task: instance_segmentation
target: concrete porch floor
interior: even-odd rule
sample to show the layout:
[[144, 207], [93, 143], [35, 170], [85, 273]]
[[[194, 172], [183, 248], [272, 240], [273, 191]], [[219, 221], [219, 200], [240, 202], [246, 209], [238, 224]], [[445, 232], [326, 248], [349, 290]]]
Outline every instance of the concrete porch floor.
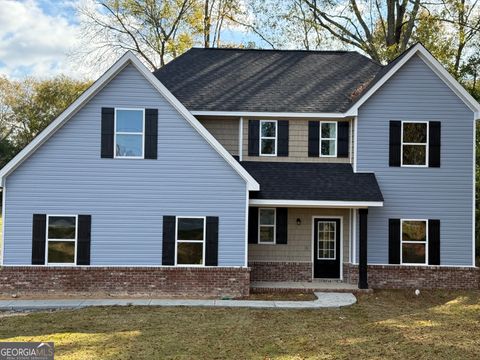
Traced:
[[250, 286], [252, 291], [296, 291], [300, 290], [307, 291], [338, 292], [356, 292], [360, 291], [357, 285], [345, 283], [338, 280], [315, 280], [311, 282], [295, 282], [291, 281], [283, 282], [251, 282]]

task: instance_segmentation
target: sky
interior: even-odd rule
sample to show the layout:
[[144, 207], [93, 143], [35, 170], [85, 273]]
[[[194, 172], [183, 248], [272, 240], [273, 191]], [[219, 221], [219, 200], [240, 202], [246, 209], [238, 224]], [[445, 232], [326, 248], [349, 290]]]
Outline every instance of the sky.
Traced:
[[[29, 76], [47, 78], [60, 74], [64, 74], [81, 79], [94, 79], [100, 75], [71, 54], [80, 46], [84, 46], [81, 41], [81, 35], [78, 15], [75, 8], [80, 0], [0, 0], [0, 74], [12, 79], [19, 79]], [[231, 38], [235, 38], [235, 34], [230, 33]], [[109, 64], [105, 64], [104, 69], [108, 68]]]

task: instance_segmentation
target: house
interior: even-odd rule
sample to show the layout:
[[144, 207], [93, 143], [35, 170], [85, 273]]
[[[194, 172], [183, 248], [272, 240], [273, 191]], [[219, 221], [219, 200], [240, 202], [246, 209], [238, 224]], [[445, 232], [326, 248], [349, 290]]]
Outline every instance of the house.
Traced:
[[192, 49], [153, 74], [135, 56], [128, 52], [8, 164], [0, 172], [0, 183], [3, 188], [4, 239], [0, 292], [97, 292], [212, 296], [248, 294], [251, 282], [313, 281], [335, 279], [364, 288], [478, 288], [479, 276], [474, 253], [474, 166], [475, 120], [480, 117], [480, 105], [460, 86], [420, 43], [384, 67], [353, 51], [290, 51], [223, 49]]

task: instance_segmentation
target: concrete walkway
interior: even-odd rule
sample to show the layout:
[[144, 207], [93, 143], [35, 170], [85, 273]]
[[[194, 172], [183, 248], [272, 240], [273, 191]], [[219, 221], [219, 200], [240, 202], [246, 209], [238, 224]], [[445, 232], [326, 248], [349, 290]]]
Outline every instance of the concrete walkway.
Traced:
[[160, 299], [92, 299], [40, 300], [0, 300], [0, 311], [16, 311], [39, 310], [66, 309], [75, 309], [96, 306], [160, 306], [165, 307], [178, 306], [201, 307], [237, 307], [260, 308], [301, 309], [336, 308], [353, 305], [356, 301], [356, 297], [352, 293], [315, 292], [317, 299], [313, 301], [270, 301], [248, 300], [204, 300]]

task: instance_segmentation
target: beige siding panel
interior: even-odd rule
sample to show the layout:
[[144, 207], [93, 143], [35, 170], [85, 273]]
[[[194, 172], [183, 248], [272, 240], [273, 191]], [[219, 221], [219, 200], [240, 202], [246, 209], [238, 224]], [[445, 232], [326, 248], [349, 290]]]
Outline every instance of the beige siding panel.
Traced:
[[[263, 161], [296, 162], [308, 162], [331, 163], [351, 163], [351, 160], [353, 152], [353, 132], [350, 130], [350, 152], [348, 158], [308, 157], [308, 122], [316, 119], [287, 119], [289, 122], [289, 157], [253, 156], [254, 157], [248, 156], [248, 125], [249, 119], [245, 118], [243, 128], [243, 160], [247, 161]], [[337, 121], [337, 119], [321, 119], [324, 121]], [[353, 128], [353, 122], [350, 118], [350, 129]]]
[[[282, 262], [286, 261], [299, 262], [312, 262], [312, 220], [313, 216], [320, 216], [343, 217], [342, 221], [343, 251], [343, 262], [348, 262], [349, 256], [349, 236], [350, 232], [349, 227], [349, 209], [324, 209], [302, 208], [288, 208], [288, 243], [283, 245], [249, 244], [248, 257], [248, 261], [277, 261]], [[301, 219], [301, 225], [297, 225], [297, 218]]]
[[210, 118], [203, 118], [199, 120], [204, 127], [222, 144], [229, 153], [235, 156], [239, 156], [239, 119]]

